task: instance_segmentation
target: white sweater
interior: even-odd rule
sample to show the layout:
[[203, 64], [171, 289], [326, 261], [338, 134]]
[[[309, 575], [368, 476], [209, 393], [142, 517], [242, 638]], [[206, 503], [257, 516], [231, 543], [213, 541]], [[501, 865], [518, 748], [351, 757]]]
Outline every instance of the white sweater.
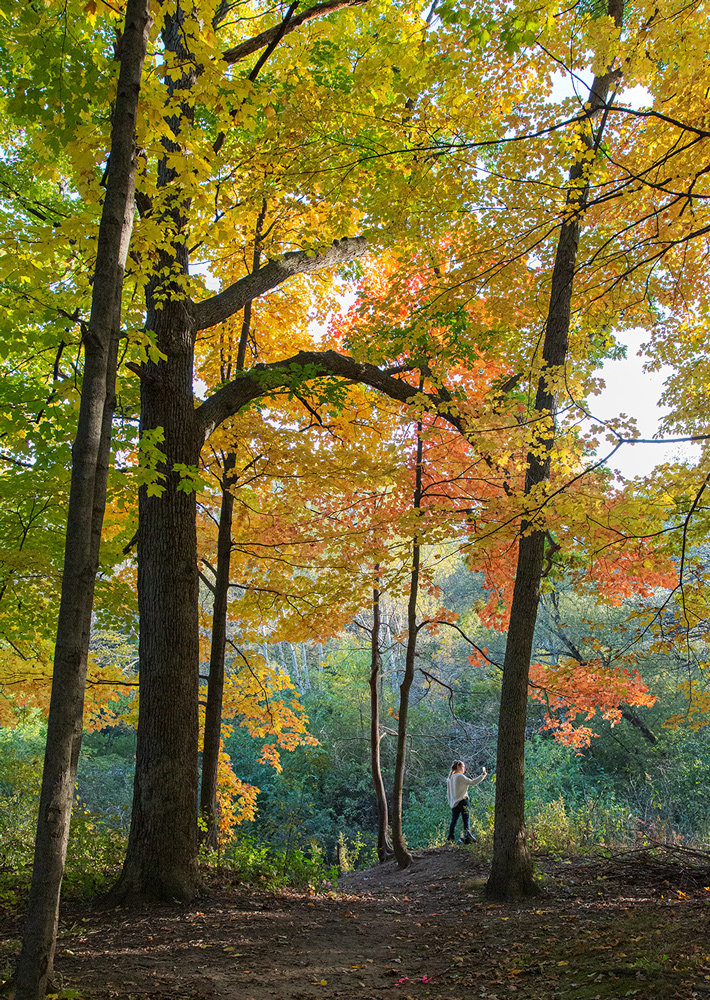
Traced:
[[475, 778], [470, 779], [461, 773], [457, 772], [450, 774], [447, 780], [447, 794], [449, 806], [452, 808], [463, 799], [468, 797], [468, 788], [483, 781], [486, 776], [485, 772]]

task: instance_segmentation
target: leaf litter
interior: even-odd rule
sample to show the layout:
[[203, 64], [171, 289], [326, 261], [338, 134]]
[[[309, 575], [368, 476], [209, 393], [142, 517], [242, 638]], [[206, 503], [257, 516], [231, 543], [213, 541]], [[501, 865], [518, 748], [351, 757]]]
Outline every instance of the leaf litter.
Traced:
[[[482, 894], [488, 867], [475, 848], [445, 847], [420, 853], [410, 868], [402, 871], [393, 863], [342, 876], [337, 893], [267, 892], [229, 879], [229, 872], [206, 872], [204, 894], [193, 906], [170, 905], [108, 911], [86, 904], [65, 905], [61, 917], [63, 932], [56, 956], [58, 994], [92, 1000], [315, 1000], [473, 1000], [618, 1000], [707, 1000], [710, 996], [710, 948], [707, 943], [710, 896], [710, 879], [701, 875], [710, 856], [656, 845], [613, 857], [536, 857], [544, 893], [531, 900], [510, 904], [490, 904]], [[19, 944], [20, 914], [14, 910], [2, 914], [3, 962], [7, 971]]]

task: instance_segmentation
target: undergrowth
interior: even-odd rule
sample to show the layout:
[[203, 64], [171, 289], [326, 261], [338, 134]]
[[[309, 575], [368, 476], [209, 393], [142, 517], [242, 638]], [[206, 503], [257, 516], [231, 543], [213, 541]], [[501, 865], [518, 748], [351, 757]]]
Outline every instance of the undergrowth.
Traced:
[[202, 852], [202, 862], [209, 867], [251, 884], [270, 889], [293, 887], [315, 891], [322, 890], [329, 891], [337, 886], [338, 866], [328, 864], [319, 850], [312, 850], [310, 856], [299, 848], [283, 851], [259, 842], [255, 838], [247, 836], [237, 836], [218, 852]]

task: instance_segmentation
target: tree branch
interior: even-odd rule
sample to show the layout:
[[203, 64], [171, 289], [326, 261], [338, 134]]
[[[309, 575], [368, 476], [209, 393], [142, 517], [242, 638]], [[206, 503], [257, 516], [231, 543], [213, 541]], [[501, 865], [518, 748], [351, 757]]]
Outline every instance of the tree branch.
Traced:
[[647, 741], [652, 744], [656, 744], [658, 741], [656, 736], [637, 714], [633, 710], [627, 703], [620, 703], [619, 709], [623, 718], [639, 730]]
[[350, 261], [365, 254], [368, 249], [368, 242], [363, 236], [334, 241], [331, 247], [318, 254], [310, 255], [303, 251], [290, 252], [271, 260], [258, 270], [246, 275], [220, 293], [192, 306], [196, 332], [223, 322], [250, 302], [294, 275], [309, 273]]
[[297, 7], [299, 6], [300, 0], [295, 0], [288, 9], [283, 21], [277, 28], [273, 38], [257, 61], [248, 78], [253, 84], [263, 66], [282, 38], [288, 31], [288, 26]]
[[[236, 379], [222, 387], [198, 407], [195, 412], [198, 427], [206, 440], [219, 425], [252, 401], [278, 387], [291, 384], [299, 378], [339, 377], [355, 383], [367, 385], [404, 404], [409, 404], [415, 396], [423, 396], [433, 409], [449, 406], [449, 395], [420, 393], [418, 387], [383, 372], [374, 365], [359, 363], [333, 350], [324, 352], [312, 352], [302, 351], [290, 358], [267, 364], [258, 364]], [[444, 411], [442, 417], [464, 434], [465, 430], [460, 418]]]
[[361, 6], [368, 0], [326, 0], [326, 2], [317, 4], [293, 18], [284, 26], [283, 22], [225, 51], [222, 56], [223, 60], [230, 65], [242, 60], [253, 53], [272, 44], [275, 40], [288, 34], [310, 20], [321, 17], [345, 8]]

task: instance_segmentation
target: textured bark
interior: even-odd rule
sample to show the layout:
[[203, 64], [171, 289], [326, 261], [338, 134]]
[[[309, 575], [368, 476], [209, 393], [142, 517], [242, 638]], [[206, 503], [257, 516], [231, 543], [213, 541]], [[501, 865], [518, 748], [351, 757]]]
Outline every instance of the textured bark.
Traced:
[[497, 755], [494, 842], [493, 864], [485, 893], [492, 899], [510, 899], [532, 894], [536, 891], [532, 862], [525, 840], [524, 790], [524, 751], [529, 669], [538, 604], [539, 590], [543, 564], [545, 535], [542, 531], [521, 538], [503, 671]]
[[633, 726], [638, 729], [647, 741], [653, 745], [657, 744], [658, 740], [650, 729], [631, 707], [626, 704], [621, 704], [619, 707], [623, 718]]
[[217, 776], [221, 735], [222, 711], [225, 670], [226, 632], [232, 543], [232, 527], [234, 498], [231, 488], [236, 459], [232, 452], [225, 456], [223, 467], [222, 500], [220, 513], [213, 599], [213, 613], [207, 699], [205, 713], [200, 800], [200, 815], [204, 825], [200, 833], [201, 841], [216, 851], [219, 841], [219, 827], [217, 807]]
[[308, 668], [307, 656], [305, 643], [301, 643], [302, 661], [302, 670], [305, 690], [310, 690], [311, 686]]
[[202, 442], [195, 421], [192, 385], [194, 335], [184, 303], [168, 300], [159, 311], [151, 310], [148, 317], [165, 360], [145, 363], [141, 369], [141, 434], [162, 427], [165, 441], [159, 446], [166, 456], [156, 469], [164, 478], [162, 495], [149, 496], [146, 485], [139, 492], [138, 575], [140, 695], [133, 808], [127, 853], [121, 877], [108, 898], [115, 903], [135, 903], [144, 900], [189, 900], [197, 894], [198, 700], [198, 588], [195, 493], [181, 490], [176, 465], [197, 466]]
[[[420, 537], [415, 533], [412, 544], [412, 568], [410, 578], [407, 621], [408, 628], [404, 675], [400, 688], [397, 749], [393, 787], [393, 804], [392, 835], [394, 855], [400, 867], [405, 868], [411, 864], [412, 858], [407, 846], [402, 827], [403, 815], [403, 789], [406, 764], [406, 747], [409, 697], [414, 675], [414, 666], [417, 638], [417, 605], [419, 582], [420, 556]], [[417, 515], [421, 507], [422, 491], [422, 419], [417, 422], [417, 443], [413, 508]]]
[[[535, 523], [535, 507], [531, 508], [521, 522], [521, 534], [503, 671], [498, 739], [493, 863], [485, 894], [491, 899], [504, 900], [534, 894], [537, 890], [525, 837], [524, 798], [524, 748], [529, 671], [544, 560], [545, 528]], [[570, 170], [571, 193], [567, 200], [571, 215], [561, 228], [552, 275], [550, 299], [543, 348], [543, 364], [536, 393], [535, 410], [548, 424], [542, 424], [538, 450], [528, 453], [525, 488], [526, 496], [549, 479], [550, 457], [555, 435], [556, 396], [552, 379], [567, 360], [572, 295], [582, 214], [587, 207], [588, 185], [571, 186], [583, 178], [584, 165], [578, 164]], [[592, 149], [600, 141], [603, 122], [596, 137], [591, 134], [591, 123], [605, 105], [614, 74], [610, 72], [594, 79], [589, 95], [587, 146]], [[624, 8], [618, 0], [610, 0], [608, 11], [620, 27]]]
[[135, 130], [140, 84], [150, 24], [149, 0], [128, 0], [112, 132], [106, 192], [99, 229], [89, 330], [85, 340], [85, 358], [78, 428], [72, 452], [72, 470], [62, 584], [45, 757], [31, 888], [25, 920], [22, 948], [16, 971], [16, 1000], [38, 1000], [45, 995], [53, 964], [59, 903], [82, 730], [83, 704], [94, 589], [105, 504], [124, 271], [134, 216]]
[[[377, 803], [378, 817], [378, 844], [377, 849], [379, 861], [384, 862], [392, 855], [392, 849], [388, 837], [388, 828], [389, 822], [387, 801], [381, 769], [380, 748], [381, 742], [379, 696], [380, 664], [380, 589], [376, 585], [373, 589], [373, 623], [371, 637], [371, 670], [369, 682], [370, 692], [370, 724], [371, 768]], [[379, 572], [379, 564], [374, 571]]]

